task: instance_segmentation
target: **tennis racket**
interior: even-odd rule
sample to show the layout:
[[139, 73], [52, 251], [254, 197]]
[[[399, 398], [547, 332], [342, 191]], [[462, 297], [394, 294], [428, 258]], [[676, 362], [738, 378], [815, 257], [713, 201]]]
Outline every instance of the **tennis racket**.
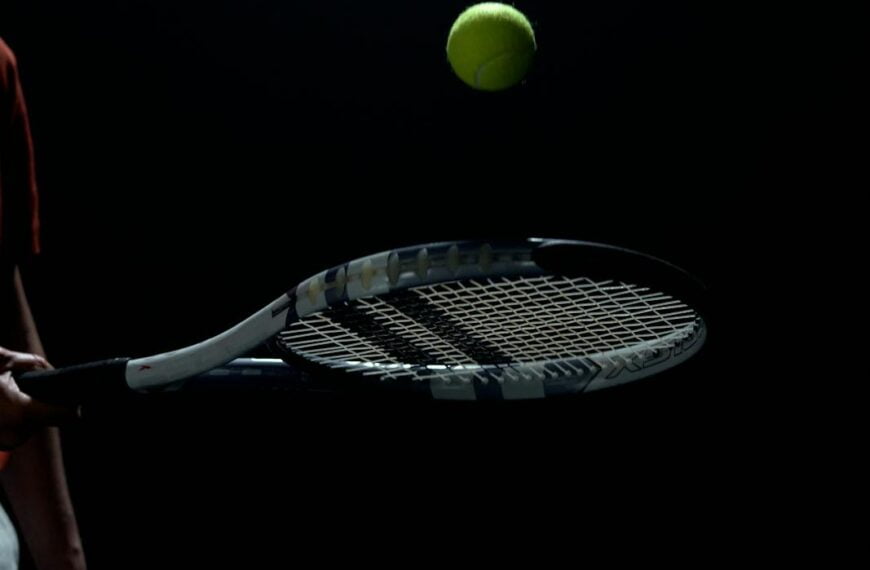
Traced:
[[453, 400], [502, 399], [530, 399], [585, 392], [631, 382], [677, 366], [702, 348], [706, 335], [702, 285], [685, 271], [663, 260], [621, 248], [595, 243], [537, 238], [511, 242], [444, 242], [392, 250], [353, 260], [310, 277], [239, 324], [208, 340], [175, 351], [139, 358], [120, 358], [22, 375], [16, 379], [22, 390], [38, 399], [78, 402], [121, 392], [151, 392], [177, 387], [180, 382], [221, 367], [266, 342], [281, 360], [321, 375], [364, 386], [402, 390], [429, 398]]

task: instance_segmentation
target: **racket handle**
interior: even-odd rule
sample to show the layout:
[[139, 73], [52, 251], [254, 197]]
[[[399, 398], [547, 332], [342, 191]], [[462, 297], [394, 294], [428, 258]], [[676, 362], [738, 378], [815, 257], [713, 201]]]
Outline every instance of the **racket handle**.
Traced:
[[108, 360], [100, 361], [51, 370], [28, 372], [16, 377], [16, 382], [21, 390], [35, 399], [48, 402], [73, 404], [89, 400], [123, 395], [130, 392], [125, 379], [126, 365], [130, 358], [116, 358]]

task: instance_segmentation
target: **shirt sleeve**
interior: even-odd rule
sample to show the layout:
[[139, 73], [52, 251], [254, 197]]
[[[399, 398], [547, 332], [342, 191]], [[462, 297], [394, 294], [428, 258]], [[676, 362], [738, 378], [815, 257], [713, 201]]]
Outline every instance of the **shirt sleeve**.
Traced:
[[7, 259], [19, 259], [40, 252], [39, 225], [39, 205], [33, 156], [33, 146], [26, 106], [15, 57], [8, 45], [0, 38], [0, 255]]

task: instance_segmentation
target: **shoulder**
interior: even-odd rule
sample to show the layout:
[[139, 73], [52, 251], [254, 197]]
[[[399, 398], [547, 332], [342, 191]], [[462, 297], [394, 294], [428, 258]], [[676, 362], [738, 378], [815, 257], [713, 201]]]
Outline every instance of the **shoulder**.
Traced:
[[11, 48], [10, 48], [0, 36], [0, 86], [5, 87], [13, 83], [17, 74], [17, 63], [15, 55]]
[[16, 63], [15, 54], [5, 41], [0, 36], [0, 63], [4, 68], [8, 66], [15, 67]]

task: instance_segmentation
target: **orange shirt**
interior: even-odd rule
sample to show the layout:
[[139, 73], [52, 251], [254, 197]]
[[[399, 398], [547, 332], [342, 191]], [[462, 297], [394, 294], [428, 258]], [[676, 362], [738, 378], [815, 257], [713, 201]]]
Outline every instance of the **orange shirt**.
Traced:
[[38, 253], [40, 248], [38, 199], [33, 158], [33, 147], [24, 97], [19, 78], [16, 58], [6, 43], [0, 38], [0, 256], [10, 256], [14, 259]]
[[[33, 158], [33, 148], [24, 96], [20, 83], [16, 59], [8, 45], [0, 37], [0, 259], [16, 261], [26, 256], [38, 253], [40, 249], [38, 199]], [[8, 459], [8, 453], [0, 451], [0, 470], [4, 467]]]

